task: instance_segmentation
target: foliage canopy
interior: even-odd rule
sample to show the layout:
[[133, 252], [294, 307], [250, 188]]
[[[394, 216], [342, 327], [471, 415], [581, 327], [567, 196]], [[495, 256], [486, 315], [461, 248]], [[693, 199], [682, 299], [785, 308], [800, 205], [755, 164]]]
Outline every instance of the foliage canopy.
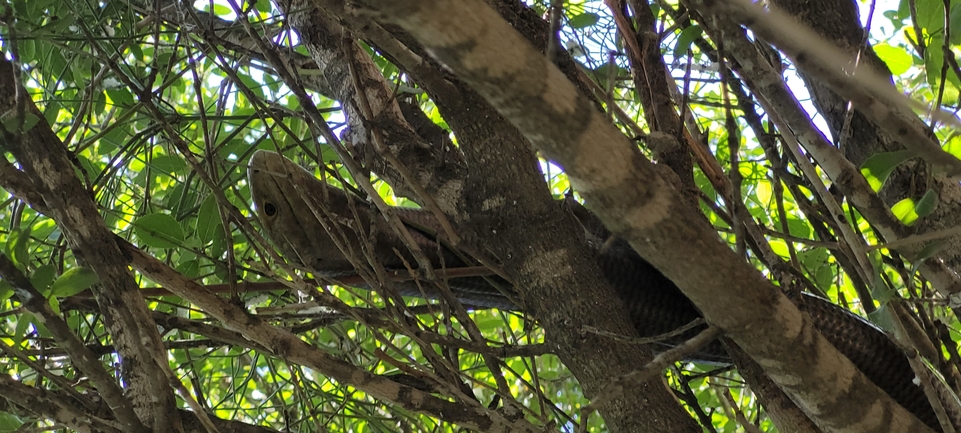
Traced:
[[[427, 177], [419, 176], [474, 249], [491, 254], [510, 276], [522, 272], [509, 259], [507, 241], [478, 228], [525, 226], [527, 219], [489, 223], [469, 202], [506, 185], [562, 198], [576, 192], [562, 167], [540, 157], [542, 184], [514, 174], [534, 167], [478, 171], [485, 158], [497, 159], [502, 148], [478, 140], [491, 107], [475, 95], [457, 96], [456, 73], [432, 60], [417, 41], [386, 17], [349, 11], [338, 1], [109, 1], [6, 0], [0, 3], [0, 50], [8, 94], [1, 95], [0, 240], [0, 389], [0, 432], [20, 428], [122, 431], [131, 420], [107, 410], [114, 401], [99, 379], [132, 391], [167, 396], [176, 408], [209, 413], [221, 431], [454, 431], [463, 427], [494, 431], [479, 421], [492, 412], [561, 431], [627, 431], [614, 411], [585, 418], [581, 410], [613, 376], [597, 378], [608, 358], [566, 367], [570, 349], [550, 338], [554, 328], [538, 315], [492, 309], [471, 310], [468, 322], [443, 302], [409, 298], [409, 311], [395, 306], [374, 291], [324, 284], [343, 304], [326, 299], [310, 275], [285, 264], [260, 232], [246, 173], [248, 159], [258, 149], [279, 151], [337, 186], [360, 191], [368, 181], [389, 206], [428, 207], [402, 180], [395, 159], [417, 174], [473, 171], [462, 187], [474, 195], [447, 202]], [[820, 13], [790, 0], [771, 2], [795, 16], [841, 11], [815, 31], [891, 79], [896, 89], [919, 103], [906, 121], [935, 145], [933, 150], [891, 135], [890, 126], [856, 110], [827, 74], [811, 68], [757, 26], [744, 33], [735, 14], [722, 18], [699, 1], [585, 1], [516, 3], [510, 0], [486, 1], [550, 56], [607, 117], [678, 182], [676, 201], [695, 203], [721, 239], [775, 284], [824, 296], [892, 333], [901, 332], [909, 316], [920, 332], [897, 337], [917, 347], [933, 347], [931, 365], [957, 390], [959, 327], [951, 283], [961, 270], [956, 171], [961, 145], [957, 116], [961, 86], [961, 3], [923, 0], [875, 4], [835, 0]], [[774, 431], [774, 423], [734, 367], [676, 360], [663, 375], [686, 414], [710, 432]], [[33, 136], [49, 129], [68, 163], [42, 167], [22, 158]], [[178, 275], [218, 294], [227, 304], [203, 303], [166, 291]], [[776, 94], [749, 65], [741, 40], [788, 86], [788, 94]], [[75, 180], [79, 190], [43, 189], [44, 169]], [[438, 398], [419, 407], [408, 398], [384, 398], [397, 385]], [[224, 322], [209, 309], [249, 312], [247, 323]], [[133, 286], [143, 290], [144, 316], [121, 294]], [[57, 202], [94, 202], [97, 216], [57, 206]], [[567, 329], [595, 341], [617, 340], [602, 330]], [[526, 142], [515, 146], [519, 166], [536, 157]], [[115, 263], [95, 245], [128, 251]], [[471, 414], [459, 418], [439, 410], [445, 403]], [[78, 242], [98, 224], [110, 234]], [[451, 172], [411, 164], [434, 161], [449, 165]], [[126, 241], [155, 260], [131, 258]], [[316, 367], [336, 364], [342, 378]], [[792, 103], [807, 110], [801, 118], [790, 114]], [[473, 132], [469, 110], [482, 113]], [[159, 417], [136, 413], [150, 427]], [[560, 38], [549, 43], [552, 18]], [[269, 342], [283, 342], [290, 351], [277, 351]], [[132, 285], [111, 276], [127, 272]], [[317, 352], [299, 352], [295, 340]], [[934, 233], [912, 243], [909, 236]]]

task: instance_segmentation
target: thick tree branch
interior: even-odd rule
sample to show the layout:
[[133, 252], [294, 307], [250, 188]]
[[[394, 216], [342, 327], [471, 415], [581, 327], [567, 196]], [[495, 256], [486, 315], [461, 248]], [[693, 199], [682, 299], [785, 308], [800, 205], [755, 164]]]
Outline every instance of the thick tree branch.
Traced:
[[[815, 73], [809, 73], [801, 64], [798, 70], [810, 91], [813, 102], [826, 121], [840, 149], [855, 166], [861, 166], [867, 158], [881, 152], [896, 151], [902, 149], [897, 136], [892, 136], [888, 130], [872, 121], [867, 115], [854, 107], [849, 108], [848, 101], [817, 77]], [[903, 198], [919, 199], [928, 189], [937, 193], [939, 203], [931, 214], [923, 218], [910, 228], [911, 233], [935, 233], [961, 226], [961, 185], [919, 161], [909, 161], [898, 166], [890, 176], [878, 194], [890, 207]], [[850, 56], [870, 65], [886, 78], [892, 78], [887, 66], [877, 55], [866, 37], [868, 29], [862, 27], [854, 0], [830, 0], [821, 2], [817, 8], [810, 8], [808, 3], [802, 0], [777, 0], [772, 3], [822, 36], [835, 43]], [[936, 256], [943, 265], [957, 272], [961, 271], [961, 237], [956, 234], [946, 235], [942, 233], [937, 237], [944, 239], [944, 247]], [[927, 132], [932, 133], [922, 120], [912, 115], [906, 121]], [[958, 293], [960, 287], [950, 290], [939, 289], [944, 293]], [[926, 277], [936, 282], [927, 269], [922, 269]], [[893, 240], [885, 236], [886, 242]]]
[[0, 112], [5, 120], [21, 116], [35, 118], [36, 122], [29, 131], [5, 131], [7, 149], [13, 153], [27, 177], [36, 187], [50, 211], [50, 215], [60, 226], [78, 260], [96, 271], [101, 283], [95, 293], [121, 358], [123, 374], [134, 398], [134, 408], [143, 423], [156, 431], [168, 431], [176, 421], [170, 416], [175, 407], [173, 395], [170, 391], [164, 371], [168, 369], [158, 333], [137, 290], [137, 286], [126, 266], [126, 261], [113, 240], [112, 232], [107, 229], [90, 192], [85, 189], [72, 170], [73, 166], [62, 143], [51, 129], [16, 78], [18, 73], [13, 64], [0, 58]]
[[370, 6], [384, 19], [395, 21], [416, 37], [436, 57], [486, 97], [506, 117], [522, 130], [536, 147], [564, 166], [574, 185], [592, 205], [607, 226], [620, 235], [669, 278], [700, 308], [709, 322], [720, 327], [765, 369], [766, 373], [827, 431], [840, 432], [927, 431], [931, 430], [875, 386], [821, 336], [791, 302], [717, 238], [715, 232], [692, 207], [683, 205], [669, 183], [656, 174], [650, 162], [573, 87], [552, 64], [519, 36], [491, 10], [478, 2], [408, 1], [370, 1]]
[[[397, 193], [422, 203], [423, 198], [414, 193], [408, 179], [399, 172], [401, 168], [390, 165], [384, 152], [389, 152], [403, 162], [405, 170], [413, 174], [413, 179], [438, 203], [445, 214], [461, 218], [463, 184], [466, 174], [463, 157], [447, 136], [433, 135], [434, 140], [426, 140], [408, 123], [397, 96], [378, 68], [349, 32], [328, 14], [304, 1], [280, 3], [288, 12], [288, 20], [298, 32], [329, 86], [325, 93], [343, 104], [349, 128], [344, 137], [370, 168], [390, 180]], [[406, 113], [414, 119], [424, 118], [417, 108]], [[386, 149], [378, 150], [377, 140], [382, 141]], [[370, 113], [365, 113], [364, 106], [369, 106]]]
[[85, 433], [119, 433], [127, 431], [121, 423], [85, 412], [79, 405], [65, 397], [50, 391], [25, 385], [6, 374], [0, 374], [0, 385], [3, 389], [2, 397], [12, 404], [21, 407], [26, 410], [49, 418], [66, 425], [78, 432]]
[[[793, 132], [805, 149], [858, 210], [887, 241], [895, 241], [909, 235], [910, 231], [891, 212], [889, 208], [873, 190], [859, 170], [817, 129], [793, 94], [770, 64], [762, 58], [739, 26], [731, 22], [727, 16], [714, 15], [704, 23], [704, 29], [725, 44], [728, 54], [738, 61], [732, 66], [757, 94], [766, 111], [775, 115], [780, 129]], [[924, 274], [945, 297], [961, 291], [958, 275], [937, 261], [926, 261], [920, 268]], [[922, 249], [920, 244], [900, 246], [896, 249], [910, 260], [914, 260]]]
[[[373, 43], [388, 46], [387, 55], [398, 59], [398, 64], [426, 89], [456, 135], [470, 169], [464, 190], [473, 200], [466, 202], [466, 211], [471, 217], [469, 230], [457, 231], [474, 234], [469, 240], [492, 252], [499, 258], [523, 292], [521, 298], [545, 328], [551, 345], [572, 371], [588, 393], [596, 393], [614, 376], [627, 373], [651, 356], [638, 346], [622, 342], [594, 339], [569, 331], [590, 325], [624, 335], [635, 333], [621, 302], [608, 287], [597, 283], [603, 280], [579, 236], [580, 227], [557, 206], [548, 193], [527, 140], [482, 98], [425, 54], [419, 44], [394, 26], [380, 26], [364, 17], [345, 14], [339, 2], [323, 0], [315, 2], [357, 28], [359, 33], [370, 32]], [[630, 384], [635, 389], [603, 408], [608, 426], [620, 431], [677, 431], [679, 424], [692, 431], [699, 429], [691, 419], [672, 399], [659, 380], [642, 385]], [[531, 13], [515, 2], [497, 3], [501, 12], [515, 20], [529, 40], [541, 40], [546, 47], [546, 33], [539, 33], [535, 21], [520, 18], [523, 12]], [[576, 78], [576, 67], [569, 57], [562, 64]], [[652, 414], [649, 419], [636, 418], [638, 409]], [[414, 163], [397, 154], [404, 164]], [[390, 27], [392, 34], [380, 31]]]
[[[809, 29], [801, 25], [779, 10], [773, 9], [765, 11], [761, 5], [742, 0], [706, 1], [698, 3], [699, 10], [718, 15], [728, 15], [747, 25], [756, 33], [782, 50], [797, 64], [828, 83], [845, 98], [852, 101], [858, 108], [891, 135], [900, 141], [905, 148], [913, 151], [933, 166], [953, 177], [961, 176], [961, 160], [946, 152], [913, 121], [913, 108], [927, 108], [903, 95], [881, 74], [866, 62], [856, 63], [851, 55], [844, 52]], [[936, 109], [934, 116], [940, 121], [958, 124], [958, 120]], [[850, 73], [845, 73], [845, 68], [852, 69]]]
[[95, 354], [76, 336], [67, 324], [54, 312], [49, 303], [5, 254], [0, 253], [0, 278], [11, 284], [21, 301], [50, 332], [67, 351], [73, 363], [81, 373], [89, 377], [125, 430], [136, 431], [145, 431], [144, 426], [137, 417], [130, 401], [126, 399], [116, 381], [107, 373]]

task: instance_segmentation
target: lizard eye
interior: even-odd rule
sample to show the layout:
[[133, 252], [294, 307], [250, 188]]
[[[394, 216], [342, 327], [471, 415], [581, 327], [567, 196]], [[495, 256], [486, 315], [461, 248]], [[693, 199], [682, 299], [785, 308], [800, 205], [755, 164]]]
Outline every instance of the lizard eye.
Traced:
[[268, 202], [264, 204], [264, 209], [263, 207], [264, 213], [268, 216], [273, 216], [276, 214], [277, 210], [275, 206], [272, 203]]

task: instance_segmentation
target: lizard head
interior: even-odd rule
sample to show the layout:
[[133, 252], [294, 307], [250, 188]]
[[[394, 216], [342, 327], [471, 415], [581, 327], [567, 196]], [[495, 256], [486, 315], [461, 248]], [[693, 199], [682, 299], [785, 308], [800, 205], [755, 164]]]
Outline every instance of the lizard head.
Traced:
[[350, 211], [346, 194], [316, 178], [312, 174], [278, 153], [258, 149], [248, 162], [248, 180], [255, 209], [266, 233], [284, 256], [294, 264], [298, 264], [315, 273], [329, 274], [352, 270], [351, 264], [331, 237], [328, 230], [348, 242], [342, 244], [357, 246], [354, 230], [351, 226], [356, 225]]

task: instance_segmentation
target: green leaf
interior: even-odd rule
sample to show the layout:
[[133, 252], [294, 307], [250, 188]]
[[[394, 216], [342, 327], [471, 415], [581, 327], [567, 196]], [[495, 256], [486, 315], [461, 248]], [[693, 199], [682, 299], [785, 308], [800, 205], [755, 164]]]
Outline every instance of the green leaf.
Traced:
[[939, 202], [939, 195], [933, 189], [929, 188], [915, 206], [915, 211], [919, 218], [922, 218], [932, 213], [936, 208]]
[[28, 247], [32, 230], [32, 226], [27, 226], [16, 231], [12, 231], [9, 235], [6, 247], [7, 254], [16, 267], [22, 271], [26, 269], [29, 262], [29, 258]]
[[815, 281], [816, 286], [823, 288], [829, 287], [833, 284], [835, 276], [835, 271], [830, 261], [830, 254], [825, 248], [814, 248], [798, 251], [798, 257], [803, 266]]
[[910, 0], [901, 0], [897, 12], [897, 17], [902, 20], [910, 18]]
[[[48, 302], [51, 308], [55, 314], [59, 316], [62, 312], [60, 306], [59, 298], [54, 296], [48, 297]], [[37, 328], [38, 332], [49, 334], [49, 330], [44, 327], [42, 323], [36, 323], [34, 324]]]
[[196, 259], [198, 255], [193, 251], [200, 250], [203, 248], [202, 242], [197, 236], [193, 235], [186, 238], [183, 245], [184, 249], [180, 251], [180, 258], [179, 262], [182, 263], [191, 260]]
[[216, 231], [223, 231], [223, 226], [215, 196], [211, 194], [202, 203], [198, 212], [197, 227], [197, 237], [202, 241], [204, 245], [213, 240]]
[[943, 29], [944, 21], [944, 3], [940, 0], [915, 0], [917, 24], [923, 29], [927, 30], [927, 34], [933, 34], [938, 32]]
[[961, 158], [961, 135], [954, 135], [943, 144], [943, 150], [958, 158]]
[[693, 25], [682, 30], [676, 41], [673, 52], [675, 57], [682, 57], [688, 55], [691, 50], [691, 46], [695, 40], [703, 34], [702, 29], [697, 25]]
[[209, 251], [210, 257], [216, 260], [222, 257], [227, 250], [228, 246], [226, 236], [224, 230], [214, 230], [213, 242]]
[[884, 152], [878, 153], [868, 158], [861, 167], [861, 172], [875, 191], [879, 191], [887, 179], [896, 167], [902, 163], [915, 156], [915, 152], [910, 150], [900, 150], [902, 151]]
[[22, 132], [28, 132], [37, 124], [40, 119], [39, 117], [31, 113], [26, 113], [24, 122], [22, 126]]
[[45, 294], [56, 277], [56, 269], [53, 265], [47, 264], [39, 267], [35, 270], [30, 278], [31, 283], [35, 289]]
[[98, 141], [97, 154], [102, 155], [111, 154], [116, 151], [116, 149], [122, 146], [129, 137], [129, 131], [117, 126], [110, 128]]
[[25, 112], [21, 127], [21, 122], [18, 116], [13, 116], [2, 121], [3, 127], [9, 131], [18, 131], [22, 133], [25, 133], [31, 130], [33, 126], [37, 124], [39, 117], [29, 112]]
[[130, 107], [134, 105], [134, 98], [132, 94], [128, 89], [122, 88], [117, 88], [115, 89], [106, 89], [105, 92], [113, 104], [124, 107]]
[[51, 297], [67, 297], [75, 295], [89, 288], [93, 285], [99, 282], [99, 277], [92, 269], [84, 267], [74, 267], [63, 273], [51, 286]]
[[191, 260], [179, 264], [176, 268], [177, 271], [186, 277], [192, 279], [199, 277], [200, 271], [200, 266], [198, 260]]
[[660, 5], [655, 2], [651, 2], [650, 5], [651, 11], [652, 9], [653, 16], [659, 16], [660, 14]]
[[[242, 84], [252, 91], [255, 97], [261, 99], [265, 97], [263, 90], [263, 83], [253, 78], [249, 75], [245, 73], [241, 73], [236, 75]], [[238, 100], [238, 104], [242, 103]]]
[[882, 329], [889, 332], [894, 332], [895, 328], [894, 325], [894, 317], [887, 303], [882, 303], [878, 309], [868, 314], [869, 320]]
[[895, 47], [887, 44], [879, 44], [874, 46], [874, 50], [880, 58], [888, 67], [893, 75], [899, 75], [908, 71], [913, 64], [912, 56], [904, 49], [899, 47]]
[[101, 167], [95, 162], [89, 159], [82, 155], [78, 155], [77, 159], [83, 169], [84, 173], [81, 173], [79, 169], [75, 170], [79, 178], [84, 179], [84, 178], [91, 179], [96, 178], [101, 171]]
[[164, 207], [171, 210], [176, 215], [180, 215], [183, 209], [193, 206], [193, 199], [196, 197], [190, 193], [189, 189], [185, 195], [186, 183], [176, 183], [173, 188], [165, 192], [164, 201]]
[[174, 218], [169, 215], [161, 213], [146, 215], [139, 218], [134, 222], [135, 234], [148, 246], [159, 248], [174, 248], [182, 244], [185, 238], [184, 232], [181, 226]]
[[21, 16], [30, 16], [30, 12], [27, 7], [28, 4], [26, 0], [13, 0], [13, 8], [16, 13]]
[[20, 59], [25, 64], [30, 62], [36, 59], [36, 41], [29, 39], [23, 39], [18, 41], [18, 47]]
[[904, 224], [909, 226], [914, 224], [919, 217], [916, 211], [916, 204], [914, 200], [910, 198], [905, 198], [892, 206], [892, 213]]
[[34, 317], [32, 313], [23, 313], [16, 321], [15, 331], [12, 337], [13, 342], [12, 346], [19, 346], [27, 335], [27, 331], [34, 320]]
[[[105, 93], [101, 92], [93, 94], [92, 103], [92, 111], [98, 113], [105, 112], [107, 100]], [[83, 70], [75, 67], [74, 69], [75, 73], [75, 81], [78, 86], [83, 85], [92, 78]]]
[[4, 280], [0, 280], [0, 301], [4, 301], [8, 299], [13, 296], [14, 292], [13, 288], [8, 282]]
[[21, 427], [24, 423], [20, 419], [20, 418], [13, 414], [8, 412], [0, 411], [0, 432], [11, 432], [15, 431]]
[[949, 244], [943, 239], [939, 239], [928, 244], [919, 252], [917, 254], [911, 266], [911, 273], [912, 277], [926, 260], [938, 253]]
[[570, 18], [569, 24], [572, 28], [577, 29], [585, 28], [591, 26], [595, 24], [599, 21], [599, 16], [594, 13], [586, 12], [588, 13], [583, 13]]
[[[932, 87], [938, 87], [941, 83], [941, 73], [942, 67], [945, 63], [943, 54], [944, 42], [943, 35], [938, 34], [929, 39], [928, 48], [925, 52], [925, 57], [924, 62], [927, 81]], [[946, 77], [948, 81], [957, 86], [961, 86], [961, 80], [956, 74], [948, 73]], [[945, 98], [956, 98], [957, 90], [947, 85]]]
[[43, 115], [48, 124], [54, 125], [56, 121], [63, 106], [59, 101], [52, 101], [48, 102], [44, 110]]
[[882, 279], [878, 276], [877, 281], [872, 291], [872, 298], [883, 306], [890, 302], [890, 301], [896, 297], [897, 292], [886, 285]]
[[835, 283], [837, 271], [833, 267], [827, 264], [817, 268], [813, 274], [817, 287], [831, 287]]
[[187, 168], [185, 161], [179, 157], [172, 155], [160, 155], [152, 158], [149, 164], [152, 167], [156, 170], [165, 175], [176, 175], [185, 172]]
[[961, 44], [961, 32], [954, 29], [961, 29], [961, 2], [952, 2], [949, 17], [949, 23], [951, 30], [951, 39], [948, 41], [953, 45]]
[[142, 48], [136, 44], [131, 44], [128, 48], [133, 57], [136, 61], [141, 63], [145, 62], [144, 57], [144, 52]]
[[[594, 75], [598, 81], [599, 84], [605, 87], [608, 85], [608, 78], [610, 78], [610, 74], [613, 72], [615, 80], [620, 77], [628, 76], [629, 72], [625, 69], [615, 64], [608, 62], [606, 62], [594, 69]], [[615, 68], [615, 70], [611, 72], [611, 68]]]
[[801, 238], [810, 238], [812, 235], [812, 229], [809, 223], [805, 220], [801, 220], [793, 217], [789, 214], [787, 218], [789, 233], [794, 236]]

